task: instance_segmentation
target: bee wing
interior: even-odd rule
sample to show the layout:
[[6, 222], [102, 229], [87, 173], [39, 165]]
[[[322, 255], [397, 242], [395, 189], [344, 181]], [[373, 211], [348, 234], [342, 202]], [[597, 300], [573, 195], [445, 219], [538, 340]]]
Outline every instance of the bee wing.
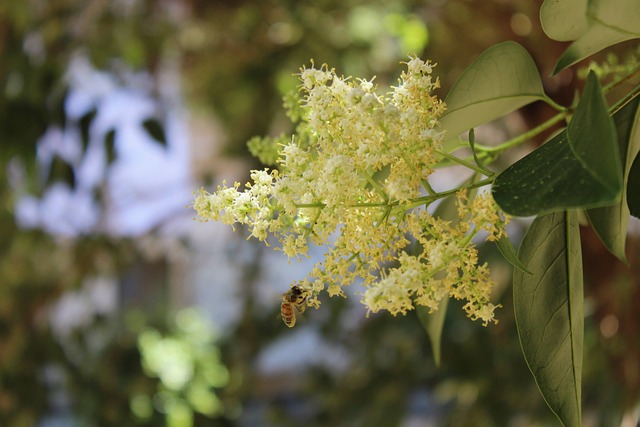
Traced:
[[301, 304], [299, 304], [295, 305], [296, 310], [301, 314], [304, 313], [307, 307], [307, 304], [303, 303]]

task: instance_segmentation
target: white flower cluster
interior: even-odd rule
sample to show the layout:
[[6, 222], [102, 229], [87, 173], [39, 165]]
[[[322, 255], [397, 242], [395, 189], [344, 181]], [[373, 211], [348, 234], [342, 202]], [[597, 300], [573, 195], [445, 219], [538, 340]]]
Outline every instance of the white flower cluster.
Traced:
[[[304, 137], [294, 138], [280, 149], [279, 170], [252, 171], [252, 182], [242, 192], [238, 183], [231, 187], [224, 185], [211, 195], [201, 189], [193, 206], [201, 218], [247, 225], [252, 236], [264, 241], [270, 233], [279, 238], [281, 250], [291, 257], [305, 256], [309, 243], [327, 245], [332, 234], [340, 232], [323, 259], [298, 286], [311, 291], [310, 304], [318, 306], [317, 293], [326, 289], [330, 295], [344, 295], [341, 288], [359, 279], [366, 288], [362, 302], [373, 312], [384, 309], [394, 314], [405, 313], [417, 304], [436, 309], [440, 300], [448, 296], [466, 300], [465, 309], [470, 317], [482, 319], [485, 324], [494, 320], [489, 296], [492, 285], [486, 267], [477, 265], [477, 252], [470, 239], [482, 227], [499, 236], [503, 223], [492, 200], [486, 197], [477, 206], [483, 215], [474, 215], [475, 203], [468, 203], [464, 191], [458, 194], [460, 221], [446, 222], [428, 214], [425, 206], [444, 196], [433, 192], [427, 181], [439, 159], [437, 152], [444, 136], [437, 130], [438, 118], [446, 107], [430, 92], [440, 84], [432, 75], [432, 64], [412, 57], [396, 88], [392, 87], [387, 95], [380, 95], [372, 81], [339, 77], [334, 71], [325, 67], [303, 68], [300, 73], [304, 130]], [[411, 240], [418, 243], [419, 250], [409, 250]]]

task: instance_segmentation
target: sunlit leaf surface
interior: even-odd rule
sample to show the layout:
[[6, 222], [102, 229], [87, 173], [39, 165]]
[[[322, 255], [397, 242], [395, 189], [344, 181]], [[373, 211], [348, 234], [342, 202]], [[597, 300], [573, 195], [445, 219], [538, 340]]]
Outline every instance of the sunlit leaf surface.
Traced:
[[570, 41], [575, 40], [583, 34], [587, 30], [588, 26], [587, 10], [588, 0], [545, 0], [540, 11], [540, 19], [543, 30], [549, 38], [559, 41]]
[[449, 93], [446, 98], [447, 110], [441, 119], [441, 125], [448, 133], [447, 138], [451, 138], [480, 124], [488, 122], [498, 118], [527, 104], [545, 97], [538, 71], [529, 53], [519, 44], [512, 42], [505, 42], [493, 46], [480, 55], [463, 73]]
[[[586, 30], [584, 30], [584, 20], [579, 16], [584, 16], [578, 9], [572, 14], [569, 7], [561, 6], [563, 15], [558, 14], [554, 19], [560, 21], [565, 20], [576, 25], [575, 31], [563, 35], [578, 36], [559, 59], [554, 70], [554, 74], [605, 48], [618, 43], [640, 37], [640, 0], [592, 0], [589, 4], [587, 15], [588, 22]], [[541, 19], [548, 24], [554, 21], [548, 14], [541, 15]], [[573, 38], [563, 38], [560, 40], [572, 40]], [[552, 24], [550, 28], [556, 28]]]

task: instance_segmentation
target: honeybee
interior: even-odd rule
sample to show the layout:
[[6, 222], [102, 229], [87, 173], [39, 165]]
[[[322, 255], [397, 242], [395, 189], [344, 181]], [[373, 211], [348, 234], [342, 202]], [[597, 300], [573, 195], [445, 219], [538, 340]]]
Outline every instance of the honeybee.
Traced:
[[304, 290], [297, 286], [292, 286], [290, 290], [286, 292], [283, 296], [281, 304], [281, 316], [286, 326], [293, 327], [296, 322], [296, 312], [303, 313], [306, 308], [306, 302], [310, 294], [309, 290]]

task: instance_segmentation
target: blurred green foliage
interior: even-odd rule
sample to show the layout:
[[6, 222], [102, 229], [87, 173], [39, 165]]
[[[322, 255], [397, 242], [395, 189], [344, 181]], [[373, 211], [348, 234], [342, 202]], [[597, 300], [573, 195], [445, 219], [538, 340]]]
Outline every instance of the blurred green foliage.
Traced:
[[221, 362], [220, 353], [215, 344], [215, 336], [207, 320], [194, 308], [179, 311], [175, 317], [175, 326], [168, 335], [163, 336], [160, 332], [152, 328], [145, 329], [138, 335], [138, 346], [142, 356], [142, 362], [145, 372], [149, 376], [159, 378], [160, 382], [158, 390], [153, 396], [141, 394], [131, 397], [131, 407], [134, 414], [141, 419], [149, 418], [153, 412], [153, 401], [156, 400], [160, 411], [167, 416], [167, 425], [174, 427], [185, 427], [193, 425], [193, 413], [197, 412], [210, 417], [215, 417], [223, 413], [224, 409], [220, 400], [213, 391], [214, 388], [222, 388], [228, 385], [229, 377], [227, 369]]

